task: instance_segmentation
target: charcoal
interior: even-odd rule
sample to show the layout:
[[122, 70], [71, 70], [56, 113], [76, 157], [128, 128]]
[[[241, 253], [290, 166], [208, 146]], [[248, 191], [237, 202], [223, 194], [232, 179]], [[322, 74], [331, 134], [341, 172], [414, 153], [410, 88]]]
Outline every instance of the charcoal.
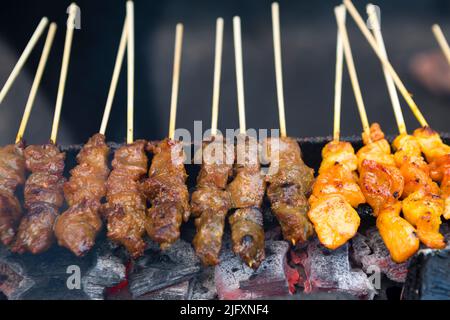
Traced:
[[372, 299], [376, 292], [373, 286], [364, 272], [359, 269], [352, 270], [349, 259], [349, 247], [348, 243], [335, 250], [329, 250], [322, 246], [317, 238], [309, 242], [306, 253], [301, 256], [301, 263], [304, 268], [306, 279], [304, 283], [304, 290], [306, 293], [322, 291], [331, 292], [342, 292], [347, 293], [362, 299]]
[[424, 250], [420, 250], [418, 254], [412, 258], [409, 265], [409, 269], [403, 289], [402, 294], [402, 299], [409, 300], [450, 300], [450, 248], [446, 248], [445, 250], [432, 250], [428, 249]]
[[408, 261], [403, 263], [395, 263], [391, 258], [389, 252], [384, 243], [378, 231], [374, 226], [366, 232], [367, 237], [358, 233], [352, 240], [352, 258], [361, 267], [364, 272], [371, 274], [373, 273], [373, 268], [375, 267], [392, 281], [400, 283], [404, 283], [408, 269]]
[[129, 276], [129, 288], [133, 297], [136, 298], [157, 290], [169, 287], [192, 278], [200, 272], [201, 268], [200, 262], [196, 256], [192, 246], [184, 240], [179, 240], [166, 250], [162, 252], [155, 244], [150, 244], [143, 257], [136, 261]]
[[6, 259], [0, 258], [0, 291], [5, 295], [8, 300], [15, 300], [19, 299], [22, 295], [35, 285], [35, 282], [24, 274], [24, 270], [20, 264], [9, 261]]
[[230, 248], [229, 240], [228, 240], [222, 253], [220, 263], [215, 269], [215, 282], [219, 299], [248, 299], [265, 298], [290, 295], [289, 286], [285, 268], [288, 268], [286, 255], [289, 249], [289, 244], [284, 241], [266, 241], [266, 258], [257, 270], [253, 270], [243, 263], [241, 259], [233, 254]]
[[145, 294], [137, 298], [139, 300], [186, 300], [189, 298], [191, 289], [189, 281], [184, 281], [174, 285]]
[[192, 279], [191, 284], [192, 290], [188, 300], [209, 300], [217, 298], [217, 291], [215, 283], [214, 274], [214, 267], [209, 267], [203, 269], [199, 275]]

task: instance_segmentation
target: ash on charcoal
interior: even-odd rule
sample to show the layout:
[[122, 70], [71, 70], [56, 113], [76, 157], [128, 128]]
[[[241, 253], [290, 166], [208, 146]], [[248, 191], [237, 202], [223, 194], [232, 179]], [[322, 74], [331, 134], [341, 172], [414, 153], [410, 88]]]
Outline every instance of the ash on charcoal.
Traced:
[[314, 238], [308, 245], [307, 250], [303, 254], [299, 255], [301, 264], [304, 268], [306, 278], [304, 284], [306, 293], [322, 291], [333, 292], [340, 292], [347, 293], [362, 299], [373, 299], [376, 292], [373, 286], [364, 272], [359, 269], [352, 270], [349, 259], [349, 247], [348, 243], [335, 250], [329, 250], [322, 246], [318, 240]]
[[0, 258], [0, 291], [5, 295], [8, 300], [17, 300], [26, 292], [32, 287], [34, 286], [35, 282], [24, 274], [23, 268], [19, 264], [9, 261], [6, 259]]
[[137, 298], [137, 300], [185, 300], [189, 299], [190, 287], [190, 281], [183, 281], [183, 282], [170, 286], [166, 288], [154, 291], [143, 295]]
[[422, 250], [412, 258], [409, 267], [409, 271], [406, 278], [402, 293], [402, 299], [409, 300], [450, 300], [450, 249], [448, 248], [444, 250]]
[[211, 300], [217, 298], [217, 291], [214, 276], [214, 267], [208, 267], [203, 269], [201, 273], [191, 280], [191, 290], [189, 300]]
[[389, 252], [384, 243], [378, 231], [374, 226], [367, 231], [365, 236], [358, 233], [352, 240], [352, 257], [354, 262], [359, 266], [361, 266], [363, 271], [370, 274], [373, 274], [374, 267], [385, 275], [394, 282], [403, 283], [405, 280], [407, 272], [408, 260], [407, 262], [396, 264], [391, 258]]
[[257, 270], [253, 270], [243, 263], [242, 260], [233, 253], [230, 247], [229, 239], [227, 239], [226, 244], [221, 256], [221, 261], [219, 265], [215, 267], [215, 282], [219, 299], [248, 299], [265, 298], [290, 295], [289, 287], [286, 273], [286, 269], [289, 268], [286, 257], [289, 247], [288, 243], [283, 241], [266, 241], [266, 258]]
[[159, 250], [157, 245], [150, 243], [149, 247], [144, 256], [136, 261], [129, 276], [129, 288], [132, 295], [135, 298], [142, 296], [151, 292], [172, 286], [189, 280], [199, 273], [201, 269], [200, 262], [196, 256], [192, 246], [184, 240], [179, 240], [168, 249], [164, 251]]

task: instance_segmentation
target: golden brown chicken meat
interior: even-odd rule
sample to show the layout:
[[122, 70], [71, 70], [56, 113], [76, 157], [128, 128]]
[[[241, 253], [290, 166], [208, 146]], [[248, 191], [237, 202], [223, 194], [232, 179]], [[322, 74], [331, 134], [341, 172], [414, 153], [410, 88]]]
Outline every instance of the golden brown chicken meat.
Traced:
[[15, 239], [12, 245], [11, 251], [19, 253], [29, 252], [36, 254], [44, 252], [52, 245], [54, 238], [53, 228], [58, 212], [64, 201], [63, 191], [63, 187], [65, 180], [63, 176], [65, 155], [53, 143], [42, 145], [36, 145], [28, 146], [24, 152], [26, 167], [31, 173], [26, 182], [24, 192], [26, 213], [22, 219]]
[[193, 193], [191, 199], [191, 209], [192, 213], [196, 218], [195, 223], [197, 232], [193, 240], [193, 244], [196, 252], [203, 264], [208, 265], [215, 265], [219, 263], [219, 256], [222, 245], [222, 238], [224, 230], [225, 220], [228, 211], [231, 207], [231, 200], [229, 192], [225, 190], [229, 178], [232, 174], [232, 169], [234, 157], [234, 153], [233, 146], [228, 144], [221, 136], [215, 136], [209, 141], [203, 142], [202, 155], [202, 166], [199, 174], [197, 178], [197, 188]]
[[360, 224], [360, 219], [358, 214], [355, 209], [359, 204], [365, 203], [365, 198], [358, 184], [356, 171], [357, 167], [357, 158], [351, 144], [347, 142], [337, 141], [331, 141], [322, 149], [322, 162], [319, 171], [319, 175], [314, 183], [311, 195], [309, 199], [311, 207], [308, 212], [308, 216], [312, 223], [320, 241], [324, 246], [330, 249], [335, 249], [344, 244], [355, 235]]
[[442, 197], [445, 202], [445, 207], [443, 215], [445, 219], [450, 219], [450, 146], [444, 144], [437, 132], [428, 127], [425, 127], [414, 130], [414, 135], [417, 139], [421, 147], [421, 151], [424, 153], [429, 164], [431, 178], [435, 181], [439, 182], [442, 193]]
[[294, 244], [305, 242], [313, 233], [313, 226], [308, 219], [307, 214], [309, 207], [307, 197], [310, 193], [314, 178], [314, 171], [305, 165], [301, 157], [301, 153], [300, 148], [296, 140], [288, 137], [274, 138], [267, 139], [265, 148], [270, 165], [266, 178], [268, 184], [267, 191], [267, 195], [270, 201], [272, 211], [276, 217], [281, 226], [284, 239]]
[[402, 206], [403, 215], [412, 225], [416, 227], [417, 234], [422, 243], [431, 248], [437, 249], [441, 249], [445, 247], [444, 237], [439, 231], [441, 220], [441, 216], [444, 210], [444, 200], [440, 197], [441, 192], [438, 185], [430, 179], [428, 166], [423, 158], [419, 142], [416, 137], [406, 134], [401, 134], [394, 140], [393, 145], [396, 150], [394, 157], [397, 165], [404, 179], [404, 186]]
[[125, 145], [115, 151], [114, 158], [112, 162], [112, 170], [106, 182], [106, 195], [107, 203], [103, 206], [102, 211], [107, 220], [107, 236], [112, 240], [124, 246], [128, 251], [132, 258], [138, 258], [143, 254], [145, 247], [145, 243], [143, 239], [145, 232], [146, 214], [145, 216], [146, 204], [146, 199], [140, 188], [140, 184], [146, 173], [148, 160], [145, 151], [146, 141], [142, 140], [138, 140], [133, 143]]
[[410, 223], [400, 216], [401, 206], [399, 200], [402, 195], [404, 186], [404, 179], [399, 169], [396, 167], [394, 157], [391, 153], [389, 143], [384, 139], [384, 135], [379, 125], [375, 123], [370, 126], [370, 136], [363, 135], [363, 140], [365, 144], [357, 153], [359, 174], [360, 174], [359, 184], [368, 204], [372, 207], [374, 214], [377, 219], [377, 226], [381, 236], [393, 260], [398, 263], [404, 262], [418, 250], [419, 246], [419, 240], [416, 235], [416, 230]]
[[149, 143], [149, 150], [154, 154], [151, 166], [149, 170], [148, 177], [142, 185], [143, 191], [151, 203], [151, 208], [148, 209], [147, 214], [146, 231], [150, 238], [154, 241], [160, 244], [161, 249], [166, 249], [172, 245], [180, 236], [180, 228], [183, 220], [188, 221], [190, 214], [189, 195], [186, 183], [187, 175], [184, 166], [185, 155], [182, 142], [169, 139], [165, 139], [156, 144], [154, 143]]
[[97, 133], [89, 139], [77, 156], [78, 165], [70, 171], [71, 175], [69, 180], [64, 186], [64, 191], [66, 200], [70, 208], [60, 215], [55, 224], [55, 234], [59, 245], [63, 246], [70, 250], [77, 256], [82, 256], [92, 248], [95, 242], [95, 239], [102, 226], [102, 220], [100, 214], [101, 200], [106, 194], [106, 180], [109, 174], [108, 161], [109, 148], [106, 144], [104, 135]]
[[260, 207], [261, 207], [264, 195], [265, 187], [265, 183], [264, 178], [260, 171], [260, 165], [257, 148], [257, 143], [254, 138], [247, 136], [239, 136], [236, 148], [236, 154], [234, 168], [234, 180], [226, 187], [230, 195], [232, 208], [236, 209], [229, 219], [231, 227], [233, 251], [240, 256], [247, 265], [255, 269], [258, 268], [265, 257], [264, 245], [264, 236], [263, 219]]
[[0, 148], [0, 242], [5, 245], [9, 245], [13, 239], [15, 235], [22, 216], [22, 210], [19, 201], [15, 195], [16, 188], [25, 183], [25, 159], [23, 153], [23, 143], [21, 143], [8, 145]]

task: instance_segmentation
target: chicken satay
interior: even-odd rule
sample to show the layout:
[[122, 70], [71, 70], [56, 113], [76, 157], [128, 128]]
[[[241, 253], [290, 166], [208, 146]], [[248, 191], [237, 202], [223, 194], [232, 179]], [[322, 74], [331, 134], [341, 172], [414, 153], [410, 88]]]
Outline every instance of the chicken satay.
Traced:
[[22, 209], [18, 199], [15, 195], [16, 188], [25, 183], [25, 159], [23, 153], [23, 143], [21, 143], [8, 145], [0, 148], [0, 241], [5, 245], [9, 245], [13, 239], [17, 231], [22, 215]]
[[146, 199], [140, 188], [140, 184], [147, 171], [147, 166], [148, 160], [145, 151], [146, 141], [142, 140], [138, 140], [133, 143], [125, 145], [116, 150], [114, 156], [112, 163], [112, 170], [106, 182], [106, 195], [107, 203], [103, 206], [102, 211], [107, 220], [107, 236], [112, 240], [124, 246], [130, 254], [132, 258], [137, 258], [143, 255], [145, 247], [145, 243], [143, 239], [145, 232], [146, 214], [145, 216], [146, 204]]
[[58, 215], [58, 211], [64, 202], [63, 187], [65, 180], [63, 176], [65, 155], [53, 144], [49, 143], [44, 145], [36, 145], [28, 146], [24, 152], [26, 167], [31, 173], [26, 182], [24, 192], [26, 213], [22, 219], [15, 239], [11, 249], [13, 252], [22, 253], [28, 251], [34, 254], [39, 254], [49, 249], [54, 239], [53, 226]]
[[229, 178], [232, 174], [232, 167], [234, 160], [234, 149], [224, 142], [222, 136], [215, 136], [209, 141], [204, 142], [202, 152], [202, 166], [199, 174], [197, 178], [197, 189], [193, 192], [191, 200], [191, 207], [192, 215], [196, 217], [195, 223], [197, 232], [193, 240], [193, 244], [197, 254], [204, 265], [215, 265], [219, 263], [219, 256], [222, 245], [222, 238], [224, 230], [225, 220], [228, 211], [231, 207], [231, 201], [230, 194], [225, 189]]
[[260, 208], [263, 200], [265, 188], [265, 182], [260, 170], [260, 163], [258, 157], [256, 140], [248, 136], [242, 139], [238, 136], [238, 144], [236, 148], [236, 154], [234, 168], [234, 178], [232, 182], [228, 184], [227, 189], [231, 198], [231, 206], [237, 210], [230, 216], [229, 221], [231, 227], [233, 251], [240, 256], [245, 263], [254, 269], [258, 268], [261, 263], [265, 258], [263, 218]]
[[417, 234], [422, 243], [431, 248], [440, 249], [445, 247], [444, 237], [439, 231], [441, 220], [441, 216], [444, 210], [444, 201], [440, 195], [441, 192], [438, 185], [430, 179], [428, 166], [422, 156], [420, 145], [416, 137], [406, 134], [401, 134], [394, 140], [393, 145], [396, 150], [394, 157], [397, 165], [404, 179], [404, 188], [402, 206], [403, 215], [417, 230]]
[[71, 171], [71, 176], [69, 180], [64, 186], [64, 193], [69, 209], [60, 215], [55, 224], [55, 234], [59, 245], [65, 247], [78, 256], [82, 256], [92, 248], [95, 242], [95, 239], [102, 226], [102, 220], [100, 214], [101, 200], [106, 194], [106, 180], [109, 174], [108, 161], [109, 148], [106, 144], [104, 135], [97, 133], [89, 139], [77, 156], [78, 165]]
[[167, 138], [156, 144], [150, 142], [148, 148], [154, 155], [149, 171], [148, 177], [142, 185], [142, 189], [152, 205], [147, 211], [147, 220], [145, 226], [147, 233], [152, 240], [160, 244], [161, 249], [168, 249], [180, 236], [180, 228], [183, 221], [187, 222], [190, 216], [189, 194], [186, 184], [187, 175], [184, 166], [184, 161], [185, 157], [182, 142], [173, 140]]
[[312, 191], [309, 201], [311, 208], [308, 212], [308, 216], [312, 223], [320, 241], [324, 246], [330, 249], [335, 249], [344, 244], [355, 235], [360, 224], [360, 219], [358, 214], [355, 209], [359, 204], [365, 203], [365, 198], [358, 184], [356, 171], [357, 167], [357, 158], [353, 148], [350, 143], [335, 140], [328, 143], [322, 150], [322, 162], [319, 171], [319, 175], [314, 183]]
[[423, 127], [415, 130], [413, 134], [417, 139], [421, 147], [421, 151], [424, 153], [430, 168], [430, 175], [433, 180], [439, 182], [442, 193], [442, 197], [445, 202], [445, 207], [443, 215], [445, 219], [450, 219], [450, 146], [444, 144], [437, 132], [428, 127]]
[[416, 234], [415, 228], [406, 220], [400, 216], [401, 206], [399, 200], [402, 195], [404, 186], [404, 179], [400, 171], [395, 165], [394, 157], [391, 153], [389, 143], [384, 139], [384, 135], [377, 123], [373, 123], [370, 128], [370, 136], [363, 135], [363, 141], [365, 145], [357, 153], [359, 174], [360, 174], [359, 184], [368, 204], [373, 208], [374, 215], [377, 219], [377, 226], [384, 242], [390, 253], [391, 257], [395, 262], [400, 263], [405, 261], [417, 251], [419, 247], [419, 240]]
[[300, 148], [296, 140], [288, 137], [267, 139], [265, 148], [270, 165], [266, 178], [266, 182], [268, 183], [267, 194], [271, 204], [271, 208], [281, 226], [284, 239], [294, 244], [305, 242], [313, 233], [313, 227], [308, 219], [307, 214], [309, 207], [307, 197], [310, 193], [314, 179], [313, 170], [305, 165], [301, 157]]

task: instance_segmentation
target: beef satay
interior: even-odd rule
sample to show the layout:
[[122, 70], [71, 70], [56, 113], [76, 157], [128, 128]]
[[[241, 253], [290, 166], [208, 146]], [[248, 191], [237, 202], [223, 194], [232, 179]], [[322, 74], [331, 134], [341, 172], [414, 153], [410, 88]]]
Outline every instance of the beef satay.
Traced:
[[167, 138], [158, 143], [149, 143], [148, 150], [154, 154], [148, 174], [148, 178], [142, 185], [142, 189], [150, 202], [152, 207], [147, 210], [147, 217], [146, 229], [147, 233], [152, 240], [160, 244], [161, 249], [166, 249], [172, 245], [180, 236], [180, 229], [182, 221], [187, 222], [190, 216], [189, 194], [186, 184], [187, 175], [184, 166], [184, 162], [185, 156], [182, 142]]
[[213, 136], [210, 141], [203, 142], [202, 157], [202, 166], [199, 174], [197, 178], [197, 188], [192, 195], [191, 204], [191, 209], [192, 213], [196, 218], [195, 223], [197, 232], [193, 240], [193, 244], [197, 254], [201, 260], [206, 265], [215, 265], [219, 263], [219, 256], [222, 245], [222, 238], [224, 230], [225, 220], [228, 211], [231, 207], [231, 199], [229, 193], [225, 190], [228, 180], [232, 173], [232, 167], [234, 154], [233, 149], [225, 142], [221, 136]]
[[233, 251], [241, 257], [247, 265], [255, 269], [258, 268], [261, 263], [265, 258], [263, 218], [261, 211], [261, 207], [265, 191], [265, 181], [261, 171], [257, 151], [257, 143], [253, 138], [246, 136], [244, 141], [239, 142], [242, 139], [238, 138], [238, 143], [236, 150], [236, 157], [234, 168], [234, 178], [227, 188], [230, 195], [232, 208], [236, 209], [229, 219], [231, 227]]
[[106, 182], [106, 197], [107, 203], [103, 206], [102, 211], [107, 221], [107, 237], [112, 240], [124, 246], [130, 254], [132, 258], [137, 258], [143, 255], [145, 247], [145, 243], [143, 239], [145, 232], [146, 214], [145, 216], [146, 204], [146, 199], [140, 188], [140, 184], [146, 173], [148, 160], [145, 152], [146, 142], [143, 140], [138, 140], [130, 144], [125, 145], [116, 150], [114, 156], [112, 163], [112, 170]]
[[53, 143], [42, 145], [36, 145], [28, 146], [24, 152], [26, 167], [31, 173], [26, 182], [24, 192], [26, 213], [22, 219], [15, 239], [11, 249], [13, 252], [22, 253], [28, 251], [34, 254], [42, 253], [48, 249], [53, 243], [54, 238], [53, 227], [59, 209], [62, 205], [64, 200], [63, 191], [63, 187], [65, 180], [63, 176], [65, 155]]
[[92, 248], [95, 242], [95, 239], [102, 226], [102, 222], [100, 214], [101, 200], [106, 194], [106, 188], [105, 183], [109, 173], [108, 162], [109, 147], [105, 144], [105, 135], [98, 133], [89, 139], [77, 156], [78, 165], [70, 171], [71, 175], [69, 180], [64, 186], [64, 193], [69, 209], [60, 215], [55, 224], [55, 234], [59, 245], [63, 246], [70, 250], [77, 256], [82, 256]]

